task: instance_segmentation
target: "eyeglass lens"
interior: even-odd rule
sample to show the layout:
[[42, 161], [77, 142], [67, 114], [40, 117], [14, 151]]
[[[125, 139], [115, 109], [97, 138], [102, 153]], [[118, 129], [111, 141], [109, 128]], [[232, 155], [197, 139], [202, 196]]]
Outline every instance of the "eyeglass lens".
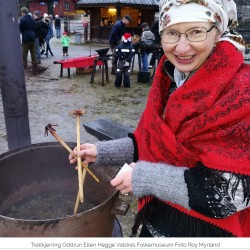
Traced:
[[196, 27], [198, 28], [193, 28], [188, 30], [184, 33], [180, 33], [179, 31], [171, 30], [164, 30], [162, 33], [162, 38], [163, 42], [171, 44], [171, 43], [175, 43], [179, 41], [181, 34], [185, 34], [188, 40], [192, 42], [197, 42], [205, 40], [207, 37], [207, 29], [202, 27]]

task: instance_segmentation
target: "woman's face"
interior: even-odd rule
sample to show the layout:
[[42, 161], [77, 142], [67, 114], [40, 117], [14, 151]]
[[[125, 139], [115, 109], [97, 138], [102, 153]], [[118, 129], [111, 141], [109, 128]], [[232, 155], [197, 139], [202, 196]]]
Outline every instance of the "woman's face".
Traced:
[[[162, 41], [162, 45], [166, 56], [173, 65], [181, 72], [188, 73], [197, 69], [200, 68], [209, 56], [212, 50], [214, 45], [219, 39], [219, 33], [217, 28], [213, 28], [210, 32], [207, 33], [207, 39], [201, 42], [190, 42], [184, 34], [181, 35], [180, 39], [177, 43], [173, 44], [167, 44]], [[191, 22], [187, 23], [182, 23], [169, 26], [167, 29], [175, 30], [180, 32], [180, 33], [184, 33], [188, 30], [192, 28], [199, 27], [205, 27], [208, 31], [212, 26], [212, 24], [207, 22]]]

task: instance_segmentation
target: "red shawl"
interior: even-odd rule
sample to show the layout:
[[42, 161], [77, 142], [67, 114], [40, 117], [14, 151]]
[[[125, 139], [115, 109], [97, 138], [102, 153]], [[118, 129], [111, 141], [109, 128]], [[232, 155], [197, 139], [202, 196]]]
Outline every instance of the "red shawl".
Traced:
[[[193, 76], [173, 93], [167, 102], [171, 81], [163, 67], [165, 55], [161, 60], [157, 69], [152, 87], [150, 91], [146, 108], [142, 116], [137, 129], [134, 133], [138, 147], [140, 161], [157, 162], [167, 163], [178, 167], [185, 166], [192, 168], [197, 162], [201, 162], [208, 168], [240, 174], [250, 175], [250, 65], [244, 64], [244, 58], [229, 42], [219, 42], [212, 55]], [[212, 219], [193, 211], [189, 211], [182, 207], [174, 204], [168, 204], [190, 216], [206, 221], [237, 236], [250, 236], [250, 210], [244, 210], [224, 219]], [[163, 118], [163, 113], [166, 105], [165, 120]]]

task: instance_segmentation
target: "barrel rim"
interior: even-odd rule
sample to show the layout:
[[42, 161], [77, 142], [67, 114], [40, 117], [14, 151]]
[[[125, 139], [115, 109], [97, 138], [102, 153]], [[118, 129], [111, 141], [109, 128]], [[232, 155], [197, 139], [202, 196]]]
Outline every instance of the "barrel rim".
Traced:
[[[47, 222], [51, 223], [55, 223], [58, 222], [63, 219], [66, 219], [74, 217], [78, 217], [92, 210], [96, 210], [97, 209], [111, 200], [119, 191], [117, 190], [115, 190], [114, 194], [102, 203], [98, 205], [93, 208], [88, 210], [81, 213], [78, 213], [74, 215], [67, 216], [54, 219], [34, 220], [28, 220], [18, 219], [10, 217], [4, 216], [0, 214], [0, 218], [17, 221], [19, 221], [23, 223], [28, 223], [32, 222], [34, 223], [38, 223], [40, 222], [42, 224]], [[15, 154], [21, 151], [30, 149], [34, 149], [38, 147], [53, 146], [59, 146], [64, 147], [58, 142], [42, 142], [44, 143], [39, 143], [27, 145], [25, 146], [10, 150], [0, 155], [0, 160]], [[76, 146], [76, 143], [72, 142], [65, 142], [69, 147], [74, 146], [72, 145]]]

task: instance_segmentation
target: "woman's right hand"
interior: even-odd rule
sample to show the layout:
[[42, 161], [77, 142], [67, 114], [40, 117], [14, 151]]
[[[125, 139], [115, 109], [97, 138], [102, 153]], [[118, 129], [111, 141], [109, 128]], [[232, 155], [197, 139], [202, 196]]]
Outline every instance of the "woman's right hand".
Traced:
[[[95, 144], [91, 144], [87, 143], [86, 144], [82, 144], [80, 147], [80, 151], [78, 153], [77, 148], [76, 146], [73, 151], [73, 152], [75, 155], [86, 159], [82, 162], [86, 165], [91, 162], [96, 162], [97, 154], [97, 148]], [[69, 160], [71, 164], [75, 163], [77, 161], [70, 153], [69, 158]], [[77, 170], [77, 167], [76, 168]]]

